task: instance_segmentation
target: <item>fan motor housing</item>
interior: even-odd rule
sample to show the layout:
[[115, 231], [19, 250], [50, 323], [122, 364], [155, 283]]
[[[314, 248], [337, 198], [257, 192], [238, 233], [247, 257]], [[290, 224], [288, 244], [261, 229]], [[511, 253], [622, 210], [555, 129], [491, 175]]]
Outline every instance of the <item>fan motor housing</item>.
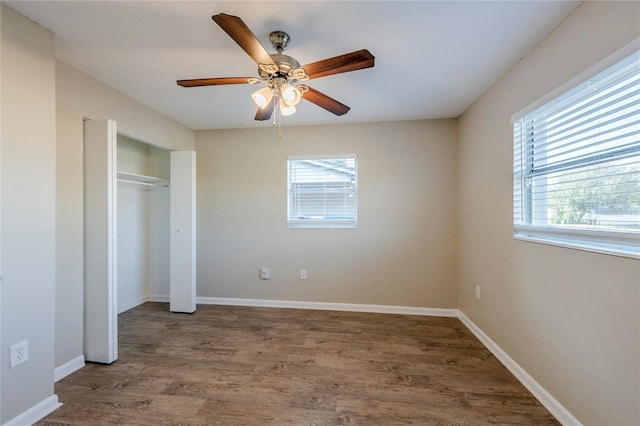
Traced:
[[260, 77], [267, 77], [271, 76], [274, 77], [279, 75], [286, 76], [291, 71], [300, 67], [299, 62], [294, 58], [290, 56], [279, 53], [269, 54], [278, 67], [278, 71], [275, 73], [269, 73], [263, 69], [259, 67], [258, 70]]

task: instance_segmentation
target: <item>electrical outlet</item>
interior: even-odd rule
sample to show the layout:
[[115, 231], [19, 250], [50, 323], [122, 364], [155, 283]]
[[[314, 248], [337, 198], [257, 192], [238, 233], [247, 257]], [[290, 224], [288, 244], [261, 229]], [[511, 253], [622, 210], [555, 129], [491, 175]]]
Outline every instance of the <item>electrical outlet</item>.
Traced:
[[18, 343], [14, 345], [10, 346], [10, 368], [13, 368], [29, 360], [28, 347], [28, 342], [26, 339], [25, 341]]
[[481, 290], [479, 285], [475, 285], [475, 295], [476, 299], [480, 300], [481, 298]]
[[269, 280], [271, 277], [271, 272], [270, 268], [266, 267], [262, 267], [260, 270], [260, 278], [264, 280]]
[[301, 280], [306, 280], [307, 278], [307, 270], [305, 269], [300, 269], [300, 276], [299, 276]]

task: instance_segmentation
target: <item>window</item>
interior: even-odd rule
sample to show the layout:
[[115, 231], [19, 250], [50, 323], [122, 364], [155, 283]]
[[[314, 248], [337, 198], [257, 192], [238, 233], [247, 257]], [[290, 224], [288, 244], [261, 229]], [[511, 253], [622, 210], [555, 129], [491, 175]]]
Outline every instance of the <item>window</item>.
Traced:
[[584, 82], [525, 115], [521, 115], [514, 120], [514, 236], [519, 238], [639, 258], [640, 254], [640, 52], [636, 52]]
[[357, 223], [357, 157], [354, 153], [350, 155], [320, 156], [288, 156], [287, 161], [288, 177], [287, 181], [288, 191], [288, 226], [292, 228], [355, 228]]

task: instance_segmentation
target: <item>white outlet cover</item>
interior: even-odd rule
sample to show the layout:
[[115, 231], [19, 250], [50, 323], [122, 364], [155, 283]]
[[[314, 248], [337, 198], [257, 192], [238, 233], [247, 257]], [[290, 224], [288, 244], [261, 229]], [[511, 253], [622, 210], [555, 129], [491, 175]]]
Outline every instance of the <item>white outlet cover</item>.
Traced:
[[271, 277], [271, 272], [270, 268], [266, 267], [262, 267], [260, 270], [260, 278], [264, 280], [269, 280]]
[[11, 346], [10, 347], [10, 368], [13, 368], [29, 360], [28, 347], [28, 341], [24, 341]]

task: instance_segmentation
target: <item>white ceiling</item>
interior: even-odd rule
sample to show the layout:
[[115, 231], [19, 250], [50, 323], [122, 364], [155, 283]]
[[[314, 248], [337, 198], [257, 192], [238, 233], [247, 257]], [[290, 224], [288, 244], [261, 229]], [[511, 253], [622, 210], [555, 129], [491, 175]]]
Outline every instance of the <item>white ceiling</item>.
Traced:
[[309, 80], [308, 85], [350, 106], [349, 114], [338, 117], [308, 102], [300, 103], [297, 114], [283, 119], [286, 126], [457, 117], [575, 8], [580, 2], [570, 1], [292, 1], [285, 2], [255, 1], [3, 1], [8, 5], [55, 33], [55, 57], [195, 130], [271, 126], [270, 122], [253, 121], [256, 109], [250, 97], [256, 86], [240, 85], [193, 88], [181, 88], [174, 83], [179, 79], [257, 75], [257, 66], [245, 52], [210, 19], [212, 15], [222, 12], [241, 17], [269, 52], [273, 51], [267, 38], [272, 30], [285, 30], [292, 38], [285, 52], [304, 64], [365, 48], [375, 56], [375, 68]]

